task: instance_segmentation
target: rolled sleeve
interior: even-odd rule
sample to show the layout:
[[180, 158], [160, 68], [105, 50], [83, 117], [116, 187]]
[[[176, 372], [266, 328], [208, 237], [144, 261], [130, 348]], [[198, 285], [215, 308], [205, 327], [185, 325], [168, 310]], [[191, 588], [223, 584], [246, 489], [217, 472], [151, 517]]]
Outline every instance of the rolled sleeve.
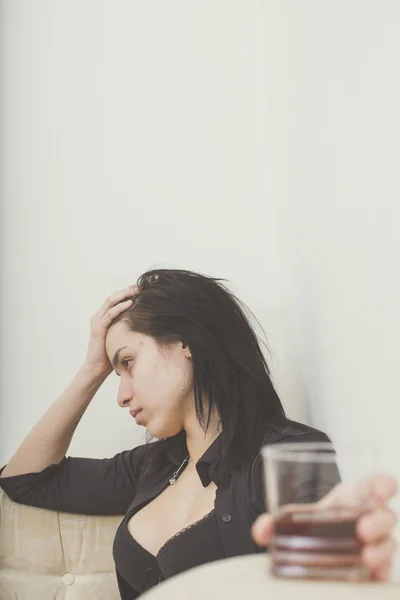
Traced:
[[[98, 459], [90, 458], [64, 457], [62, 461], [56, 464], [52, 464], [41, 471], [7, 477], [0, 477], [0, 486], [12, 500], [19, 503], [46, 509], [73, 513], [95, 515], [124, 515], [137, 491], [137, 485], [143, 459], [145, 446], [140, 446], [134, 449], [124, 451], [111, 458]], [[0, 469], [1, 474], [6, 465]]]

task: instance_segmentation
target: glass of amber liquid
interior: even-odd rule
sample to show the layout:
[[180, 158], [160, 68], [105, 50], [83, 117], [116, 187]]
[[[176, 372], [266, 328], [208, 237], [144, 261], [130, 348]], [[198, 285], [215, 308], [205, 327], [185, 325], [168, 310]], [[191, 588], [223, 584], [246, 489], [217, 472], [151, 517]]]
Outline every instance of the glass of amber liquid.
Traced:
[[[261, 450], [264, 464], [267, 509], [272, 515], [274, 522], [274, 535], [270, 547], [271, 570], [273, 575], [282, 578], [321, 579], [355, 581], [364, 581], [370, 579], [370, 574], [361, 560], [362, 545], [357, 536], [356, 527], [358, 518], [369, 509], [360, 501], [342, 493], [338, 483], [342, 480], [334, 447], [329, 441], [320, 443], [288, 443], [266, 446]], [[355, 459], [354, 452], [350, 458]]]

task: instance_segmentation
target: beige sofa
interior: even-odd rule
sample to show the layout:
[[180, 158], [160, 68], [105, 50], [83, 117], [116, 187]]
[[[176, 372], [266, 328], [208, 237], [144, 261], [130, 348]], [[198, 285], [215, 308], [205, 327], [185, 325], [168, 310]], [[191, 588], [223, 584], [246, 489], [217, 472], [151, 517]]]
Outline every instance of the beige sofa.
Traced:
[[115, 573], [112, 552], [113, 539], [117, 528], [124, 516], [92, 516], [71, 514], [40, 509], [15, 503], [0, 488], [0, 600], [120, 600]]

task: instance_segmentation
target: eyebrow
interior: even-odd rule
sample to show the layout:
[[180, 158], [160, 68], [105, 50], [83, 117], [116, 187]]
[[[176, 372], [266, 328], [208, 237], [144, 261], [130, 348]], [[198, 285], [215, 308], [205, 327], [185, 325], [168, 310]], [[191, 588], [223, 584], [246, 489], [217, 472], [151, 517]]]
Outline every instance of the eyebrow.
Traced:
[[121, 351], [128, 347], [126, 346], [122, 347], [120, 347], [115, 353], [112, 361], [112, 365], [114, 368], [114, 369], [118, 366], [120, 359], [120, 355]]

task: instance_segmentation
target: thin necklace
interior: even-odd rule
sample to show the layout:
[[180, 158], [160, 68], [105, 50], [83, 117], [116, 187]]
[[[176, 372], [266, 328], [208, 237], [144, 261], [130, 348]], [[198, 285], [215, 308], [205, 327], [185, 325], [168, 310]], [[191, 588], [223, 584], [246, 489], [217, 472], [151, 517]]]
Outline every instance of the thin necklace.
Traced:
[[189, 456], [191, 455], [188, 455], [184, 460], [178, 469], [174, 472], [172, 477], [169, 479], [169, 483], [170, 485], [174, 485], [176, 484], [179, 473], [186, 462], [190, 462], [189, 463], [200, 459], [193, 459], [189, 460]]
[[[175, 485], [177, 481], [178, 476], [183, 466], [186, 462], [192, 462], [200, 460], [201, 459], [190, 459], [189, 461], [189, 454], [184, 460], [178, 469], [174, 472], [172, 477], [168, 480], [170, 485]], [[213, 442], [218, 437], [219, 433], [218, 434], [215, 439], [211, 441]]]

